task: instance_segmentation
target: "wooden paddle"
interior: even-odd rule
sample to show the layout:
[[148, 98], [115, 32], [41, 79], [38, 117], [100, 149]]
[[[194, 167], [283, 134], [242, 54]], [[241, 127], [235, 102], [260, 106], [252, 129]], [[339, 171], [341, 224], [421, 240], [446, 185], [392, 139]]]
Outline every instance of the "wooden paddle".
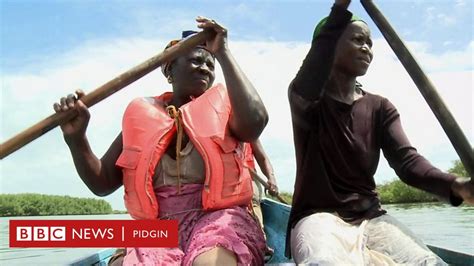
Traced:
[[[470, 176], [473, 177], [474, 169], [474, 153], [473, 149], [459, 126], [429, 79], [425, 74], [413, 56], [395, 31], [373, 2], [372, 0], [361, 0], [362, 5], [375, 23], [393, 50], [416, 85], [440, 123], [451, 142], [466, 170]], [[471, 182], [474, 181], [471, 177]]]
[[[186, 39], [169, 48], [157, 55], [136, 66], [113, 79], [81, 98], [85, 105], [90, 107], [137, 80], [157, 68], [162, 64], [171, 60], [189, 51], [196, 46], [203, 43], [207, 40], [211, 39], [216, 33], [212, 31], [203, 31]], [[78, 114], [74, 109], [67, 112], [56, 113], [44, 119], [6, 141], [0, 145], [0, 159], [2, 159], [64, 122], [73, 118]]]
[[[259, 183], [263, 185], [265, 189], [269, 190], [270, 188], [268, 184], [254, 169], [248, 168], [253, 179], [258, 181]], [[290, 205], [277, 193], [275, 197], [281, 202], [287, 205]]]

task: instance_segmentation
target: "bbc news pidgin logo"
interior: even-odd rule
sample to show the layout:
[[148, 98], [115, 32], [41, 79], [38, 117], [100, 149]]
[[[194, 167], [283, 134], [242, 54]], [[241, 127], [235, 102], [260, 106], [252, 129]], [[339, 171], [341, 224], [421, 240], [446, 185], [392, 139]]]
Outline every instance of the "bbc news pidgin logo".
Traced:
[[118, 247], [122, 246], [133, 247], [178, 247], [178, 222], [175, 220], [69, 220], [10, 220], [9, 225], [10, 239], [10, 247]]

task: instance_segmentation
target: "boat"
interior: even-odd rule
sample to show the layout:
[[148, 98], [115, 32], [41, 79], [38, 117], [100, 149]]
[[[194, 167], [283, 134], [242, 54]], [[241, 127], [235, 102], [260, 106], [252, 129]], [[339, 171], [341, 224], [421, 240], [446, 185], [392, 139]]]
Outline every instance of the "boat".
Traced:
[[[294, 265], [294, 262], [284, 256], [285, 246], [285, 234], [291, 206], [264, 198], [261, 203], [262, 211], [264, 218], [265, 231], [267, 236], [267, 244], [275, 250], [274, 254], [270, 261], [265, 265]], [[446, 262], [451, 265], [474, 265], [474, 255], [463, 253], [432, 245], [428, 245], [429, 248]], [[85, 257], [78, 259], [69, 265], [80, 266], [92, 265], [97, 266], [106, 266], [110, 258], [115, 252], [116, 249], [111, 248], [109, 249], [105, 249]]]

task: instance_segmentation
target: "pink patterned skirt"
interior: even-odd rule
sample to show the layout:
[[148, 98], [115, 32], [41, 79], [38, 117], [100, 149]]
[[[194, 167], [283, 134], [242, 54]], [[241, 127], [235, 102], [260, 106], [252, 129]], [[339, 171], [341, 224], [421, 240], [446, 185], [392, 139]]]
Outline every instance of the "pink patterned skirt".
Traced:
[[179, 248], [127, 248], [123, 263], [125, 265], [191, 265], [197, 256], [216, 247], [222, 247], [234, 253], [237, 257], [238, 265], [263, 265], [265, 245], [264, 235], [258, 224], [245, 208], [240, 206], [214, 211], [206, 212], [202, 210], [201, 197], [203, 184], [187, 184], [182, 186], [180, 195], [177, 195], [177, 188], [173, 186], [167, 186], [154, 189], [160, 205], [159, 215], [160, 219], [175, 219], [179, 221]]

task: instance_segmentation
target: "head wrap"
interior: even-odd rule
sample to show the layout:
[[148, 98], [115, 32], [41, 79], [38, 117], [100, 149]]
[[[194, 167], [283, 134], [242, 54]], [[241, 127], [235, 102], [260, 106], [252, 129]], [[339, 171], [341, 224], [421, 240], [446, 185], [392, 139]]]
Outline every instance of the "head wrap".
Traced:
[[[198, 33], [197, 31], [189, 30], [185, 30], [187, 31], [182, 31], [182, 37], [183, 38], [179, 39], [172, 40], [166, 45], [165, 50], [175, 45], [181, 41], [186, 39]], [[161, 70], [165, 77], [167, 77], [169, 74], [169, 68], [172, 62], [173, 61], [162, 63]], [[203, 44], [196, 46], [202, 48], [208, 51], [212, 54], [207, 48], [204, 42]]]
[[[326, 25], [328, 18], [329, 17], [325, 17], [318, 23], [314, 31], [313, 36], [313, 41], [315, 40], [317, 36], [319, 36], [324, 25]], [[355, 15], [352, 15], [350, 22], [358, 21], [362, 21], [362, 22], [366, 23], [366, 22], [362, 20], [362, 19]]]

